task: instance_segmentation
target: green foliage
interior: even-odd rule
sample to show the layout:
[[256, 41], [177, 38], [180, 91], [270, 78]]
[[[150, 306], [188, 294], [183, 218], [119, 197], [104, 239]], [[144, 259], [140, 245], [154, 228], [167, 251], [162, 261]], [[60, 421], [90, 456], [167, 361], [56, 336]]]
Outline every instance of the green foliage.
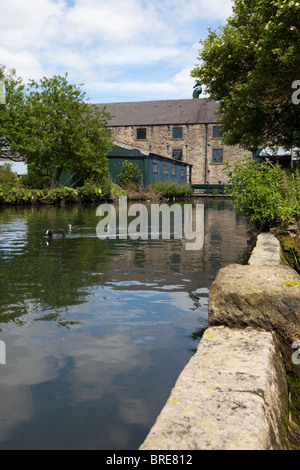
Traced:
[[173, 197], [181, 198], [191, 196], [193, 192], [192, 187], [187, 184], [182, 184], [170, 181], [157, 181], [151, 185], [148, 189], [158, 195], [164, 197], [168, 198]]
[[111, 188], [111, 180], [109, 178], [102, 180], [101, 184], [96, 185], [91, 181], [86, 181], [84, 185], [78, 189], [78, 195], [82, 201], [89, 202], [100, 202], [104, 198], [110, 197], [112, 189]]
[[25, 124], [26, 120], [25, 103], [25, 86], [22, 82], [22, 79], [17, 77], [15, 70], [7, 70], [6, 67], [0, 65], [0, 73], [4, 80], [6, 91], [6, 105], [0, 103], [0, 155], [5, 157], [8, 153], [12, 155], [18, 155], [18, 151], [28, 131]]
[[4, 188], [9, 189], [15, 185], [17, 181], [17, 179], [16, 175], [11, 169], [11, 165], [7, 163], [2, 166], [0, 166], [0, 188]]
[[191, 75], [205, 85], [211, 98], [220, 101], [221, 120], [224, 143], [232, 145], [239, 144], [248, 150], [252, 150], [268, 145], [281, 145], [290, 148], [300, 146], [300, 106], [295, 106], [292, 102], [292, 83], [300, 78], [300, 9], [298, 0], [234, 0], [232, 16], [227, 20], [226, 25], [217, 31], [209, 31], [208, 37], [200, 42], [202, 47], [199, 54], [200, 65], [196, 66]]
[[123, 162], [120, 175], [119, 174], [120, 185], [122, 188], [130, 190], [137, 190], [141, 182], [141, 178], [142, 174], [137, 164], [130, 162], [126, 160], [126, 161]]
[[106, 177], [108, 172], [108, 165], [106, 155], [110, 148], [111, 140], [107, 124], [109, 114], [90, 105], [85, 102], [85, 93], [75, 86], [67, 82], [67, 77], [54, 76], [50, 79], [45, 78], [39, 82], [30, 81], [28, 90], [27, 107], [28, 116], [27, 123], [30, 129], [30, 134], [23, 144], [22, 153], [26, 155], [27, 160], [50, 174], [56, 168], [55, 179], [57, 184], [62, 172], [72, 171], [84, 176], [88, 174], [96, 174], [102, 177]]
[[20, 183], [24, 186], [29, 188], [36, 189], [51, 188], [52, 184], [52, 180], [51, 176], [48, 175], [35, 168], [34, 165], [28, 165], [28, 173], [24, 175], [22, 175], [20, 179]]
[[76, 188], [64, 187], [38, 189], [27, 187], [19, 180], [14, 179], [13, 182], [9, 180], [8, 184], [2, 184], [1, 175], [1, 170], [0, 172], [0, 204], [64, 204], [71, 203], [94, 202], [99, 202], [110, 197], [112, 191], [111, 182], [109, 179], [103, 179], [100, 183], [96, 185], [92, 182], [88, 181], [81, 187]]
[[280, 180], [280, 185], [281, 191], [286, 201], [288, 201], [290, 207], [292, 211], [292, 217], [296, 220], [300, 220], [300, 168], [296, 166], [295, 168], [290, 168], [285, 171], [281, 171]]
[[272, 165], [269, 161], [258, 163], [249, 157], [238, 161], [233, 165], [227, 164], [228, 186], [225, 193], [232, 195], [237, 212], [241, 213], [247, 221], [251, 223], [257, 230], [266, 230], [273, 226], [286, 225], [300, 219], [300, 175], [298, 169], [294, 172], [288, 172], [281, 167]]
[[22, 79], [16, 78], [15, 71], [7, 72], [5, 67], [0, 67], [1, 72], [5, 77], [5, 83], [7, 94], [6, 105], [0, 105], [0, 146], [2, 154], [19, 154], [41, 174], [51, 176], [57, 186], [62, 172], [76, 172], [80, 178], [85, 179], [96, 175], [99, 180], [106, 177], [108, 173], [108, 164], [106, 156], [111, 147], [111, 133], [108, 127], [109, 113], [85, 101], [85, 94], [79, 87], [68, 83], [67, 76], [55, 76], [51, 78], [44, 78], [38, 82], [30, 80], [27, 87], [22, 83]]
[[295, 270], [300, 274], [300, 241], [298, 237], [292, 237], [288, 235], [279, 235], [278, 238], [280, 242], [281, 247], [284, 261]]

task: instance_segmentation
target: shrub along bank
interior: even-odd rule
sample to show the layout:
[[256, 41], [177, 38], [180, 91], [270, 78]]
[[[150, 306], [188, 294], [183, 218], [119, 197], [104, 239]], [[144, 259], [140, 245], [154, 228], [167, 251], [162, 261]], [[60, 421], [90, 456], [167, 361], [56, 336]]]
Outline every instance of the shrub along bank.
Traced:
[[300, 167], [295, 165], [293, 168], [285, 169], [268, 161], [259, 164], [249, 157], [238, 161], [235, 165], [227, 166], [229, 185], [225, 192], [232, 196], [236, 211], [241, 214], [249, 224], [250, 228], [259, 233], [265, 231], [272, 230], [279, 240], [281, 245], [284, 261], [300, 274]]
[[170, 198], [180, 198], [189, 197], [193, 195], [193, 190], [191, 186], [187, 184], [180, 184], [170, 181], [158, 181], [149, 186], [148, 190], [161, 197]]
[[106, 199], [113, 199], [119, 196], [128, 194], [132, 196], [136, 195], [140, 195], [145, 198], [149, 196], [156, 198], [182, 198], [192, 196], [192, 189], [190, 185], [171, 182], [158, 182], [152, 185], [145, 191], [141, 191], [137, 193], [132, 193], [131, 188], [122, 188], [116, 185], [108, 178], [104, 179], [97, 183], [89, 180], [85, 181], [83, 185], [75, 188], [69, 187], [49, 187], [49, 181], [44, 179], [34, 180], [26, 176], [17, 179], [15, 174], [11, 170], [9, 165], [0, 166], [0, 204], [9, 205], [14, 205], [21, 204], [25, 205], [34, 204], [60, 204], [90, 202], [100, 202]]
[[96, 184], [91, 181], [87, 181], [80, 187], [75, 188], [67, 187], [49, 187], [49, 182], [43, 178], [39, 178], [39, 181], [33, 180], [26, 175], [18, 179], [15, 174], [11, 171], [10, 164], [0, 166], [0, 204], [52, 204], [67, 203], [90, 202], [97, 202], [111, 196], [116, 190], [109, 179], [103, 179], [100, 183]]

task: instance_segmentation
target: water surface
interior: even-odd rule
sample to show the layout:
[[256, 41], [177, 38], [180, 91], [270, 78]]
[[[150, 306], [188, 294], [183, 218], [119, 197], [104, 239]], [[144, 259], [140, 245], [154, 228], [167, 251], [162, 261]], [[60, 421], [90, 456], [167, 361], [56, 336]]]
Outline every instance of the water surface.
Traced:
[[[99, 239], [96, 235], [97, 216], [95, 206], [0, 208], [0, 339], [6, 344], [6, 365], [0, 365], [0, 449], [97, 449], [116, 450], [137, 449], [146, 436], [165, 403], [180, 373], [192, 355], [207, 324], [209, 287], [221, 267], [237, 260], [248, 245], [244, 223], [236, 216], [231, 202], [227, 200], [206, 200], [205, 205], [205, 239], [203, 249], [196, 251], [186, 251], [184, 240], [119, 240]], [[56, 232], [63, 231], [67, 234], [65, 239], [48, 242], [45, 233], [48, 228]], [[82, 230], [68, 232], [68, 223], [82, 225]]]

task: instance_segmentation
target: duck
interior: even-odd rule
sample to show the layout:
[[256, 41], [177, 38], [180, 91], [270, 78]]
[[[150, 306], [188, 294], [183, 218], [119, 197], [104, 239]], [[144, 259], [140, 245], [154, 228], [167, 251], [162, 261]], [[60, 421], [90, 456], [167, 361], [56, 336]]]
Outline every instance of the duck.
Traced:
[[47, 235], [49, 239], [61, 239], [65, 238], [65, 237], [64, 233], [57, 234], [53, 234], [51, 230], [47, 230], [46, 232], [46, 236]]
[[72, 228], [74, 230], [80, 230], [82, 227], [81, 226], [69, 224], [68, 227], [68, 228], [71, 232]]

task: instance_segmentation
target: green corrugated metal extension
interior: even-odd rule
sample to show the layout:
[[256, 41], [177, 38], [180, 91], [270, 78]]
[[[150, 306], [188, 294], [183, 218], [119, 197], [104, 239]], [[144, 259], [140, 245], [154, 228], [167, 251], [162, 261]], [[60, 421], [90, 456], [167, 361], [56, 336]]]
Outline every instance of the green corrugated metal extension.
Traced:
[[[127, 160], [137, 165], [141, 172], [142, 178], [141, 184], [145, 188], [156, 181], [175, 181], [178, 183], [187, 183], [187, 169], [192, 166], [184, 162], [183, 162], [158, 155], [156, 155], [146, 151], [144, 152], [135, 147], [130, 148], [123, 146], [115, 145], [114, 147], [108, 155], [109, 171], [111, 178], [114, 183], [119, 184], [119, 176], [121, 172], [123, 163]], [[153, 171], [154, 161], [156, 161], [156, 172]], [[182, 168], [184, 169], [183, 173], [181, 172]]]
[[108, 157], [109, 171], [111, 178], [114, 183], [118, 184], [120, 183], [119, 178], [122, 169], [122, 165], [126, 159], [133, 161], [137, 165], [141, 172], [142, 176], [142, 182], [144, 187], [148, 186], [147, 185], [147, 169], [146, 165], [145, 160], [147, 156], [139, 150], [135, 148], [131, 149], [116, 145], [107, 156]]

